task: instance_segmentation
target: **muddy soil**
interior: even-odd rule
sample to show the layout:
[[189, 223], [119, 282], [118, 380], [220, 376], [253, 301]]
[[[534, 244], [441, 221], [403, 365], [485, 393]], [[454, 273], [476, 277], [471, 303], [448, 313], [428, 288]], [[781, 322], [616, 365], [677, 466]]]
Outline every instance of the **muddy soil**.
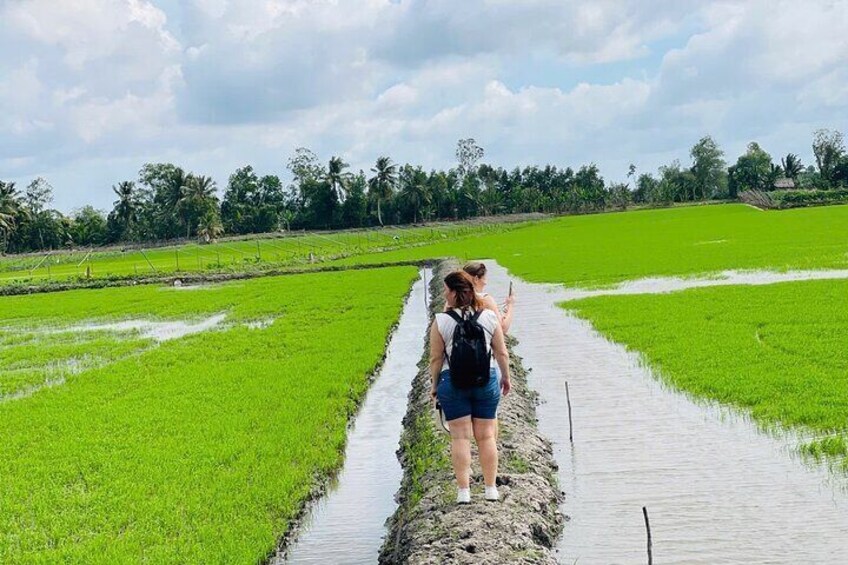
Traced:
[[[459, 506], [455, 502], [456, 488], [450, 464], [448, 436], [436, 426], [429, 397], [428, 351], [424, 351], [409, 399], [409, 408], [404, 420], [405, 430], [398, 455], [405, 472], [398, 496], [398, 509], [389, 520], [389, 533], [380, 555], [380, 564], [434, 564], [438, 563], [477, 564], [530, 563], [557, 564], [554, 549], [565, 519], [558, 510], [563, 496], [556, 483], [556, 468], [550, 443], [541, 436], [536, 427], [536, 397], [527, 387], [526, 374], [518, 357], [512, 354], [511, 363], [513, 390], [500, 404], [500, 467], [498, 480], [501, 502], [486, 502], [483, 498], [483, 483], [476, 452], [473, 457], [472, 504]], [[431, 306], [434, 312], [442, 310], [442, 278], [457, 265], [446, 262], [437, 267], [431, 286]]]

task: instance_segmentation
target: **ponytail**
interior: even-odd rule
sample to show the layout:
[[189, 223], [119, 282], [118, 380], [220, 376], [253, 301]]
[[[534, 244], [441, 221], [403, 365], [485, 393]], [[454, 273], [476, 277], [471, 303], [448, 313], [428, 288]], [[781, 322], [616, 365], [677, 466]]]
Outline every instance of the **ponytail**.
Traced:
[[445, 277], [444, 282], [447, 287], [456, 294], [454, 307], [465, 309], [471, 308], [475, 310], [482, 310], [484, 307], [475, 290], [473, 280], [469, 274], [463, 271], [455, 271]]

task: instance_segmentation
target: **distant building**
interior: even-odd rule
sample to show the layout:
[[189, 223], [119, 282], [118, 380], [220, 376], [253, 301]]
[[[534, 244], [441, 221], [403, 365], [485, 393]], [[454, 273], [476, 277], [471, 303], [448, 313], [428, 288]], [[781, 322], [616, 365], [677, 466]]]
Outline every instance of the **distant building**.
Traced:
[[793, 189], [795, 188], [795, 184], [792, 178], [778, 178], [774, 183], [773, 188], [778, 190]]

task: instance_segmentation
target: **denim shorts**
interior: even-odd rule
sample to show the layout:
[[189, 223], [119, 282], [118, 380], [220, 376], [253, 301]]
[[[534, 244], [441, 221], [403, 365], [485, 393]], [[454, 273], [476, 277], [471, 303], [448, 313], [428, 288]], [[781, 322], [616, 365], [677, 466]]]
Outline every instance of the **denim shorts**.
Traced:
[[457, 389], [452, 385], [449, 369], [441, 372], [437, 389], [437, 398], [445, 414], [445, 419], [449, 421], [467, 416], [480, 419], [495, 419], [497, 415], [497, 409], [501, 395], [499, 378], [495, 368], [491, 368], [489, 380], [484, 386], [467, 389]]

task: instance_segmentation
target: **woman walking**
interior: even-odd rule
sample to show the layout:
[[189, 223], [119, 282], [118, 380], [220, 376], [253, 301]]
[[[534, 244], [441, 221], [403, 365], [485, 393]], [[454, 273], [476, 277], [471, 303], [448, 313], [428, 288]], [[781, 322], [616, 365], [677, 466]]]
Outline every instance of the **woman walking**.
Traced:
[[[444, 295], [447, 307], [446, 312], [436, 314], [430, 333], [430, 359], [431, 395], [439, 401], [449, 425], [451, 437], [451, 458], [458, 488], [457, 503], [470, 503], [469, 471], [471, 464], [471, 438], [477, 443], [484, 480], [486, 500], [499, 500], [499, 495], [496, 484], [498, 457], [496, 442], [497, 409], [501, 394], [508, 394], [511, 387], [508, 356], [501, 324], [495, 313], [485, 307], [475, 290], [471, 276], [461, 270], [449, 274], [444, 280]], [[501, 380], [490, 363], [492, 356], [500, 369]]]
[[489, 294], [484, 291], [487, 284], [487, 266], [482, 262], [469, 262], [462, 269], [471, 276], [475, 290], [484, 307], [494, 312], [498, 318], [504, 333], [508, 334], [514, 315], [514, 302], [515, 298], [511, 288], [506, 300], [505, 310], [502, 312], [494, 298]]

